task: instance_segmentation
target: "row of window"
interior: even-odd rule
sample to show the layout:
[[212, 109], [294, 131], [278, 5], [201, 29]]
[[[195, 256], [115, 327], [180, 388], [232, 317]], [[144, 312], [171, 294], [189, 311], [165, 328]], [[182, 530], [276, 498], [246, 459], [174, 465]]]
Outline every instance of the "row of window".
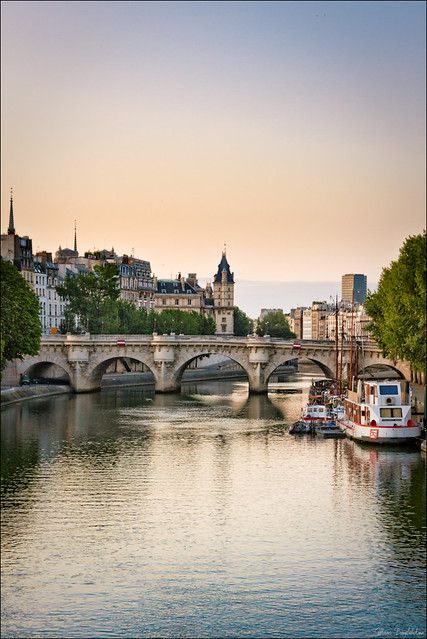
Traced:
[[[50, 316], [54, 315], [55, 317], [59, 316], [63, 316], [64, 310], [64, 305], [62, 304], [59, 305], [55, 304], [49, 304], [49, 316]], [[42, 302], [41, 304], [40, 302], [40, 312], [44, 317], [46, 314], [46, 302]]]
[[[168, 305], [169, 300], [165, 299], [162, 299], [162, 305], [164, 306]], [[192, 305], [192, 300], [188, 298], [187, 299], [187, 305]], [[174, 304], [178, 306], [180, 301], [179, 299], [175, 299], [174, 302]], [[186, 300], [182, 300], [183, 302]]]

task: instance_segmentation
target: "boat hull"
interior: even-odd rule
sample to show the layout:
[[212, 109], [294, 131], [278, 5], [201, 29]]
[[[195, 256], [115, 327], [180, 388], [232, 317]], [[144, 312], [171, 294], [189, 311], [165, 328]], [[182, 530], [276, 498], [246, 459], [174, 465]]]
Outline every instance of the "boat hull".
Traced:
[[400, 444], [416, 442], [421, 433], [421, 427], [417, 426], [409, 427], [395, 427], [367, 426], [356, 424], [342, 420], [338, 420], [339, 428], [344, 432], [347, 437], [356, 440], [374, 444]]

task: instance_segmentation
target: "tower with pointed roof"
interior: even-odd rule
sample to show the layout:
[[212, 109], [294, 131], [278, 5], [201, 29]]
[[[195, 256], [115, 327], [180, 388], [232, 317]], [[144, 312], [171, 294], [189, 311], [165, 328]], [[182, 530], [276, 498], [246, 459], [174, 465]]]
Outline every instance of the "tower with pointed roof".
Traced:
[[11, 189], [10, 204], [9, 220], [8, 233], [10, 235], [14, 235], [15, 233], [14, 221], [13, 204], [13, 193]]
[[77, 255], [78, 257], [77, 244], [77, 236], [76, 225], [76, 221], [75, 219], [74, 228], [74, 251]]
[[213, 285], [214, 309], [214, 317], [216, 325], [216, 334], [227, 335], [234, 335], [234, 273], [231, 272], [229, 262], [228, 264], [225, 248], [222, 253], [222, 257], [215, 275]]
[[1, 234], [1, 257], [6, 260], [12, 263], [20, 270], [21, 268], [21, 238], [16, 233], [14, 223], [13, 196], [12, 188], [11, 191], [10, 200], [9, 221], [7, 233]]

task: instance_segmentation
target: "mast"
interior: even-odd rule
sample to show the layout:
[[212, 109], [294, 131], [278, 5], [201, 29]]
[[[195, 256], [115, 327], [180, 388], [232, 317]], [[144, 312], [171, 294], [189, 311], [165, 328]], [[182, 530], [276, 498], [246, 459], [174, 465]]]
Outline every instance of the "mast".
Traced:
[[338, 386], [339, 380], [338, 376], [339, 372], [338, 363], [338, 312], [338, 297], [336, 294], [335, 316], [335, 380], [338, 391]]
[[344, 318], [342, 315], [341, 326], [341, 340], [340, 361], [340, 370], [339, 377], [340, 381], [339, 385], [340, 389], [340, 396], [342, 393], [342, 383], [343, 363], [343, 349], [344, 329]]
[[349, 373], [348, 386], [350, 390], [353, 390], [353, 343], [354, 321], [354, 285], [353, 287], [352, 299], [351, 314], [350, 340], [350, 362]]

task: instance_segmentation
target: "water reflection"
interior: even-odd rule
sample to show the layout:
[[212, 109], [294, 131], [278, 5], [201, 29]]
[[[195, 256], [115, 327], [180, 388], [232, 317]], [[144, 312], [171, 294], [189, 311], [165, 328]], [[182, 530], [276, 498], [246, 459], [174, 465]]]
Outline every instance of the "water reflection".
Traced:
[[90, 636], [259, 636], [322, 637], [419, 636], [424, 622], [425, 462], [417, 450], [362, 447], [358, 442], [291, 437], [283, 426], [297, 418], [310, 380], [294, 376], [265, 396], [248, 396], [245, 383], [186, 385], [181, 395], [157, 395], [141, 388], [111, 389], [94, 395], [60, 396], [17, 404], [2, 411], [2, 512], [3, 636], [85, 637]]

